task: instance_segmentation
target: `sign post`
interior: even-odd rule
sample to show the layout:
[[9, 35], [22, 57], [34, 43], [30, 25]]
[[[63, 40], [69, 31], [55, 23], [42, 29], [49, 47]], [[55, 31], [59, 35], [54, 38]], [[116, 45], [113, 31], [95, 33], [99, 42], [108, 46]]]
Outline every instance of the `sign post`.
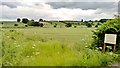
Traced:
[[116, 50], [116, 44], [117, 34], [105, 34], [104, 45], [103, 51], [104, 49], [104, 52], [107, 45], [106, 46], [107, 42], [109, 44], [113, 44], [114, 45], [113, 48], [113, 52], [117, 51]]

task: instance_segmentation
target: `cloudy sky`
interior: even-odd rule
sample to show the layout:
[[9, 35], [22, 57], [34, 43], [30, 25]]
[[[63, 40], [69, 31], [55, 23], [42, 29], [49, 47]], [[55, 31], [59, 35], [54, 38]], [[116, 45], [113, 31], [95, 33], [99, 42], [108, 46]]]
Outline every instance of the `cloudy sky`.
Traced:
[[104, 1], [104, 0], [99, 1], [91, 0], [93, 1], [87, 0], [88, 1], [80, 0], [82, 1], [74, 0], [70, 0], [66, 1], [62, 0], [51, 0], [53, 1], [47, 0], [18, 0], [20, 1], [16, 0], [2, 0], [0, 3], [0, 20], [16, 20], [16, 18], [26, 18], [38, 20], [38, 19], [42, 18], [46, 20], [82, 20], [80, 19], [89, 20], [95, 20], [103, 18], [113, 18], [116, 13], [117, 15], [118, 11], [118, 1], [116, 0], [108, 0]]

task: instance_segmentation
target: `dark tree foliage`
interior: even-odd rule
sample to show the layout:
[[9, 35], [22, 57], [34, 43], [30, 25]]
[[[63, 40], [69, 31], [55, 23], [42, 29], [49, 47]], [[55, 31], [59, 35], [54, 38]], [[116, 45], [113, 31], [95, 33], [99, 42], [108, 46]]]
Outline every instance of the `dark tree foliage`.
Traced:
[[25, 27], [28, 27], [28, 25], [25, 25]]
[[57, 26], [56, 22], [53, 27], [57, 27]]
[[43, 23], [39, 23], [40, 27], [43, 27], [45, 25]]
[[39, 19], [39, 22], [43, 22], [44, 20], [43, 19]]
[[17, 22], [20, 22], [22, 20], [19, 18], [17, 18]]
[[83, 22], [83, 19], [81, 19], [81, 22]]
[[18, 24], [14, 24], [14, 26], [18, 26]]
[[66, 23], [65, 27], [72, 27], [72, 24], [70, 23]]
[[33, 19], [27, 22], [29, 23], [26, 23], [30, 26], [32, 26], [34, 24], [34, 20]]
[[101, 25], [99, 28], [94, 31], [93, 32], [93, 37], [94, 41], [92, 45], [93, 48], [99, 47], [103, 47], [104, 43], [104, 38], [105, 34], [117, 34], [117, 48], [120, 49], [120, 18], [118, 17], [112, 20], [109, 20]]
[[33, 22], [32, 26], [40, 26], [40, 23], [38, 22]]
[[86, 23], [87, 28], [88, 27], [92, 27], [92, 24], [90, 23]]
[[5, 24], [3, 22], [0, 24]]
[[100, 19], [99, 22], [103, 23], [109, 20], [113, 20], [111, 19]]
[[27, 18], [23, 18], [22, 21], [23, 23], [27, 24], [29, 20]]
[[98, 27], [98, 25], [95, 25], [95, 27]]
[[74, 28], [78, 27], [76, 26], [75, 24]]

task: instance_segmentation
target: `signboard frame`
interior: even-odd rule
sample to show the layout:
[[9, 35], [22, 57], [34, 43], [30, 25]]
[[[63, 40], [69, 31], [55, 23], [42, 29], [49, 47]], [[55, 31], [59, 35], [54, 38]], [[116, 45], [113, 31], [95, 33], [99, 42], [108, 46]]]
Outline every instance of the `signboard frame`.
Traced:
[[113, 44], [114, 45], [113, 52], [117, 51], [116, 50], [116, 44], [117, 38], [117, 34], [105, 34], [104, 43], [104, 50], [103, 48], [104, 52], [107, 45], [105, 44]]

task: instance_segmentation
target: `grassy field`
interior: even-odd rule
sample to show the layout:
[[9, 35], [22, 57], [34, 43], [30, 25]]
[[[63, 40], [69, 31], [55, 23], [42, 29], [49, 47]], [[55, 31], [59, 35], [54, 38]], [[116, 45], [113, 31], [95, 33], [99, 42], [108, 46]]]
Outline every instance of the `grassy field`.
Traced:
[[93, 40], [92, 37], [92, 30], [96, 29], [94, 28], [85, 28], [87, 27], [81, 28], [44, 28], [36, 27], [32, 27], [30, 28], [5, 28], [1, 29], [2, 33], [3, 40], [2, 41], [2, 54], [3, 52], [2, 60], [2, 64], [6, 66], [106, 66], [117, 61], [118, 55], [111, 52], [102, 53], [102, 52], [97, 50], [93, 50], [88, 47], [90, 47]]

